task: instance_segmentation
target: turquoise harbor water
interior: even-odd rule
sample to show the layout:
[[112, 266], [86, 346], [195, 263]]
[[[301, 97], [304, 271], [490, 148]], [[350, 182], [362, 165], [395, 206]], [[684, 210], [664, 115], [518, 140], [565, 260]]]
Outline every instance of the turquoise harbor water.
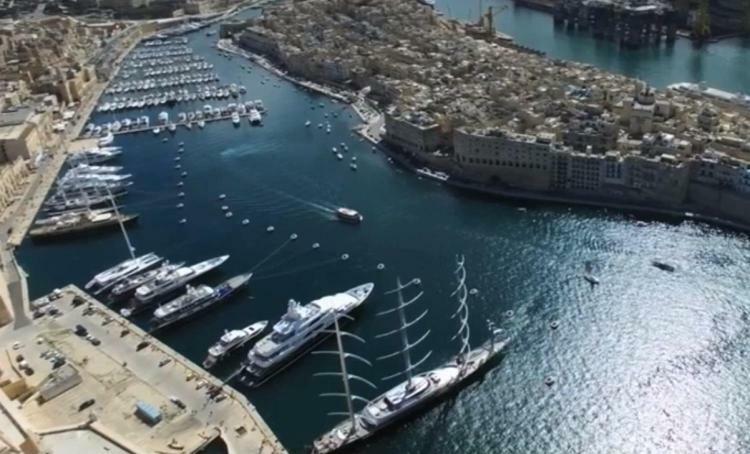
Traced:
[[[224, 253], [233, 255], [225, 266], [202, 281], [215, 283], [260, 264], [248, 292], [157, 336], [199, 364], [209, 346], [224, 330], [264, 319], [277, 321], [291, 298], [304, 301], [370, 281], [377, 287], [349, 329], [368, 340], [367, 346], [351, 345], [351, 351], [373, 360], [396, 346], [373, 337], [393, 326], [374, 314], [394, 303], [382, 293], [394, 285], [396, 277], [421, 277], [426, 295], [414, 312], [431, 309], [421, 328], [432, 330], [423, 350], [434, 350], [427, 366], [435, 366], [455, 353], [452, 289], [453, 255], [466, 254], [469, 286], [480, 291], [470, 299], [472, 339], [476, 345], [486, 339], [485, 320], [493, 320], [514, 337], [505, 355], [484, 377], [453, 398], [362, 448], [366, 453], [625, 453], [737, 453], [750, 451], [748, 357], [750, 350], [747, 268], [750, 257], [748, 237], [699, 224], [675, 224], [649, 219], [646, 227], [637, 227], [635, 218], [622, 213], [544, 205], [517, 205], [457, 192], [395, 168], [349, 132], [356, 122], [347, 108], [277, 80], [255, 66], [248, 74], [244, 60], [219, 57], [204, 33], [190, 35], [190, 46], [217, 66], [223, 83], [236, 82], [248, 87], [247, 99], [262, 98], [269, 111], [262, 128], [251, 128], [245, 119], [237, 129], [228, 121], [209, 124], [204, 130], [181, 128], [166, 144], [149, 133], [119, 136], [115, 142], [126, 150], [119, 162], [134, 175], [134, 190], [124, 201], [126, 211], [141, 213], [138, 225], [128, 231], [139, 252], [154, 251], [175, 260], [193, 262]], [[313, 373], [335, 369], [335, 362], [309, 355], [259, 389], [246, 393], [291, 453], [301, 453], [316, 436], [338, 421], [325, 413], [344, 410], [343, 404], [318, 397], [319, 392], [340, 390], [337, 380], [313, 377]], [[29, 275], [32, 297], [71, 282], [82, 285], [92, 274], [127, 257], [123, 237], [113, 232], [75, 240], [47, 244], [23, 243], [17, 256]], [[363, 212], [366, 221], [358, 227], [333, 221], [330, 209], [343, 204]], [[355, 367], [354, 372], [375, 381], [393, 372], [398, 364], [378, 362], [373, 369]], [[580, 277], [588, 261], [602, 283], [593, 289]], [[344, 162], [335, 160], [330, 147], [346, 141], [350, 149]], [[656, 258], [675, 264], [677, 272], [667, 274], [649, 265]], [[214, 372], [225, 377], [242, 359], [239, 353]], [[330, 119], [333, 133], [303, 126], [308, 118], [315, 125]], [[174, 169], [179, 141], [186, 142], [180, 170]], [[348, 169], [349, 156], [358, 156], [358, 172]], [[235, 216], [227, 220], [219, 206], [227, 204]], [[182, 170], [189, 172], [182, 189], [176, 186]], [[112, 114], [96, 116], [96, 122], [112, 121]], [[547, 376], [556, 379], [551, 388], [543, 384]], [[169, 110], [173, 119], [185, 104]], [[554, 319], [561, 323], [556, 331], [548, 326]], [[292, 232], [300, 236], [296, 242], [287, 241]], [[368, 398], [375, 393], [357, 389]]]

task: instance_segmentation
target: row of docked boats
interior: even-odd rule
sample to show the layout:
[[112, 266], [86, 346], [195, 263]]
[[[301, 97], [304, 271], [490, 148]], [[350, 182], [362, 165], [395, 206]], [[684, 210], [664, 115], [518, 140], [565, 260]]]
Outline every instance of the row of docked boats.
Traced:
[[[459, 352], [436, 367], [419, 372], [431, 352], [427, 353], [417, 360], [412, 359], [412, 352], [429, 336], [429, 329], [416, 340], [409, 333], [427, 314], [427, 310], [409, 320], [404, 310], [422, 297], [421, 289], [411, 299], [404, 296], [414, 287], [422, 287], [419, 278], [404, 284], [397, 282], [397, 288], [385, 293], [398, 295], [395, 307], [379, 312], [379, 316], [392, 315], [397, 322], [396, 328], [375, 337], [396, 336], [401, 339], [401, 348], [378, 359], [402, 358], [405, 364], [400, 371], [383, 379], [387, 380], [402, 376], [403, 380], [371, 400], [352, 395], [348, 381], [355, 379], [376, 388], [374, 384], [365, 378], [347, 373], [346, 363], [354, 358], [369, 364], [366, 359], [344, 352], [342, 339], [359, 338], [341, 330], [342, 320], [353, 320], [350, 315], [366, 301], [375, 289], [373, 283], [366, 283], [342, 292], [315, 299], [304, 305], [290, 299], [286, 311], [266, 335], [259, 340], [249, 349], [241, 369], [241, 383], [255, 387], [261, 385], [311, 351], [332, 335], [336, 336], [337, 349], [334, 353], [340, 356], [341, 371], [316, 374], [334, 376], [345, 381], [344, 392], [323, 394], [347, 399], [348, 417], [313, 441], [313, 452], [321, 454], [349, 448], [411, 417], [477, 378], [511, 341], [489, 323], [490, 338], [477, 347], [471, 348], [468, 325], [469, 315], [464, 260], [460, 257], [456, 273], [459, 284], [453, 293], [459, 301], [458, 308], [451, 318], [458, 320], [459, 328], [454, 338], [460, 341]], [[225, 294], [232, 294], [249, 280], [249, 275], [235, 276], [234, 286], [228, 281], [213, 289], [207, 286], [188, 287], [185, 294], [162, 305], [154, 311], [152, 326], [156, 328], [168, 325], [172, 319], [181, 320], [211, 306]], [[203, 364], [206, 369], [212, 367], [235, 351], [261, 336], [269, 324], [266, 319], [224, 332], [218, 340], [210, 346]], [[354, 401], [365, 402], [360, 410], [355, 411]]]
[[136, 50], [129, 55], [127, 59], [132, 60], [157, 59], [188, 55], [193, 54], [193, 50], [189, 47], [184, 45], [174, 46], [175, 47], [156, 49], [144, 49]]
[[159, 329], [188, 318], [215, 304], [226, 300], [237, 291], [248, 283], [252, 275], [250, 272], [237, 275], [213, 287], [203, 284], [191, 286], [192, 281], [218, 268], [229, 259], [229, 254], [212, 258], [187, 266], [182, 262], [173, 264], [154, 253], [148, 253], [137, 257], [134, 256], [120, 263], [95, 275], [84, 287], [96, 295], [108, 295], [110, 302], [128, 300], [126, 306], [119, 311], [124, 317], [131, 317], [155, 306], [150, 321], [151, 329]]
[[187, 64], [194, 62], [205, 61], [202, 57], [194, 55], [186, 55], [177, 57], [165, 58], [167, 57], [139, 60], [131, 60], [127, 61], [122, 65], [126, 69], [137, 69], [172, 66], [176, 65]]
[[92, 123], [86, 125], [82, 133], [82, 137], [99, 137], [103, 136], [108, 137], [113, 134], [119, 132], [123, 132], [131, 130], [135, 130], [148, 129], [150, 124], [150, 118], [144, 114], [143, 116], [131, 118], [126, 118], [105, 123], [100, 125], [96, 125]]
[[142, 71], [142, 76], [147, 77], [151, 77], [184, 73], [193, 73], [211, 70], [215, 67], [213, 64], [203, 61], [194, 61], [194, 62], [172, 66], [149, 68]]
[[97, 112], [116, 112], [135, 109], [139, 109], [164, 105], [173, 105], [177, 103], [213, 99], [227, 99], [231, 97], [237, 98], [239, 94], [243, 94], [247, 91], [243, 87], [242, 91], [236, 90], [234, 92], [227, 86], [206, 85], [196, 90], [180, 89], [175, 91], [151, 93], [141, 96], [116, 97], [97, 106]]
[[138, 214], [121, 213], [116, 205], [115, 199], [128, 191], [131, 175], [119, 173], [123, 168], [119, 166], [102, 166], [88, 163], [92, 161], [102, 161], [114, 158], [122, 152], [119, 148], [108, 147], [83, 151], [71, 156], [69, 169], [55, 182], [54, 191], [43, 204], [43, 216], [35, 220], [34, 227], [28, 232], [31, 238], [59, 237], [112, 226], [122, 225], [137, 220]]
[[156, 38], [149, 39], [143, 42], [142, 45], [149, 48], [171, 46], [182, 45], [187, 44], [188, 40], [186, 37], [176, 37], [174, 38], [166, 38], [162, 39]]
[[212, 22], [204, 21], [198, 21], [194, 22], [187, 22], [180, 25], [174, 28], [165, 31], [161, 33], [161, 36], [167, 37], [170, 36], [176, 36], [194, 32], [210, 26]]
[[107, 88], [106, 94], [111, 95], [142, 91], [179, 87], [190, 85], [205, 84], [215, 82], [219, 80], [218, 74], [214, 72], [207, 72], [187, 75], [188, 74], [172, 75], [165, 77], [149, 77], [137, 80], [118, 82]]

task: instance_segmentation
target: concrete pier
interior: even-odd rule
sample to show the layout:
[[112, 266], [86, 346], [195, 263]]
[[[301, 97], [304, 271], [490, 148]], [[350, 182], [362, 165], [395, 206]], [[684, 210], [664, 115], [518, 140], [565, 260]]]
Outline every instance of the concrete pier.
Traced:
[[[0, 345], [7, 346], [0, 356], [0, 395], [0, 403], [8, 417], [26, 432], [26, 437], [43, 452], [51, 452], [63, 445], [76, 446], [80, 452], [127, 452], [138, 453], [171, 452], [194, 453], [217, 437], [221, 437], [230, 453], [285, 453], [284, 448], [245, 397], [166, 345], [142, 330], [75, 286], [69, 286], [48, 297], [59, 315], [45, 315], [20, 328], [6, 327], [0, 330]], [[71, 366], [81, 382], [51, 399], [43, 399], [46, 378], [53, 372], [53, 357], [65, 358], [65, 367]], [[159, 411], [161, 420], [150, 426], [135, 416], [136, 402], [145, 402]], [[79, 324], [85, 328], [89, 337], [75, 335], [74, 330]], [[95, 401], [88, 408], [80, 409], [82, 402]]]

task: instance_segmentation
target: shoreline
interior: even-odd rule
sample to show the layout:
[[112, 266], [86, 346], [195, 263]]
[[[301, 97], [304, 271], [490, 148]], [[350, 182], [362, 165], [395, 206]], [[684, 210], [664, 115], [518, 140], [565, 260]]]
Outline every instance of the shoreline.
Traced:
[[[445, 183], [451, 188], [489, 195], [500, 200], [522, 200], [567, 205], [614, 209], [623, 212], [637, 213], [669, 217], [681, 221], [696, 221], [744, 233], [750, 233], [750, 224], [697, 212], [691, 212], [688, 207], [684, 210], [645, 206], [616, 201], [598, 200], [582, 197], [537, 193], [489, 186], [460, 176], [455, 176], [449, 171], [451, 178]], [[226, 40], [219, 40], [216, 47], [220, 50], [241, 56], [301, 88], [308, 89], [348, 104], [360, 118], [363, 123], [353, 130], [400, 164], [414, 173], [417, 168], [409, 159], [387, 145], [382, 143], [382, 139], [370, 129], [383, 119], [382, 112], [375, 110], [378, 116], [369, 121], [364, 113], [360, 111], [359, 102], [365, 103], [365, 99], [350, 93], [348, 99], [336, 90], [314, 82], [301, 80], [287, 74], [263, 56], [237, 47], [233, 44], [227, 47]]]
[[[709, 215], [704, 213], [692, 212], [687, 208], [682, 210], [651, 206], [638, 205], [631, 203], [608, 200], [597, 200], [589, 198], [540, 193], [493, 186], [451, 175], [451, 178], [444, 182], [446, 186], [456, 190], [467, 191], [492, 197], [500, 201], [508, 202], [513, 201], [527, 201], [558, 205], [575, 206], [581, 206], [593, 208], [613, 209], [625, 213], [635, 213], [656, 216], [664, 216], [681, 222], [688, 221], [702, 222], [711, 225], [744, 233], [750, 234], [750, 224], [740, 222]], [[385, 145], [379, 147], [386, 154], [400, 165], [413, 172], [418, 168], [406, 157]]]

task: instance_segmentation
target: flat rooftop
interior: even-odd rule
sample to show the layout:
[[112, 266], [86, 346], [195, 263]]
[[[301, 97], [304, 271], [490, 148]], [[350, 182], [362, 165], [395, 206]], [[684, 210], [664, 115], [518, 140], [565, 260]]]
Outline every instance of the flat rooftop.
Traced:
[[[285, 453], [284, 449], [245, 397], [106, 307], [74, 286], [63, 288], [62, 296], [50, 304], [60, 311], [56, 316], [44, 315], [25, 327], [15, 330], [8, 326], [0, 329], [0, 345], [6, 345], [8, 353], [0, 355], [0, 368], [3, 380], [9, 380], [17, 390], [22, 388], [21, 397], [13, 395], [1, 396], [0, 404], [12, 397], [16, 408], [12, 410], [26, 431], [40, 438], [40, 447], [54, 447], [54, 452], [87, 452], [196, 452], [218, 436], [224, 440], [230, 453]], [[82, 382], [45, 402], [37, 398], [39, 386], [52, 371], [55, 357], [62, 358], [79, 372]], [[146, 402], [160, 411], [163, 420], [149, 427], [135, 415], [137, 401]], [[83, 325], [90, 335], [100, 341], [99, 345], [74, 333], [76, 325]], [[34, 373], [27, 375], [16, 358], [21, 354]], [[80, 405], [93, 399], [93, 403], [84, 409]]]

